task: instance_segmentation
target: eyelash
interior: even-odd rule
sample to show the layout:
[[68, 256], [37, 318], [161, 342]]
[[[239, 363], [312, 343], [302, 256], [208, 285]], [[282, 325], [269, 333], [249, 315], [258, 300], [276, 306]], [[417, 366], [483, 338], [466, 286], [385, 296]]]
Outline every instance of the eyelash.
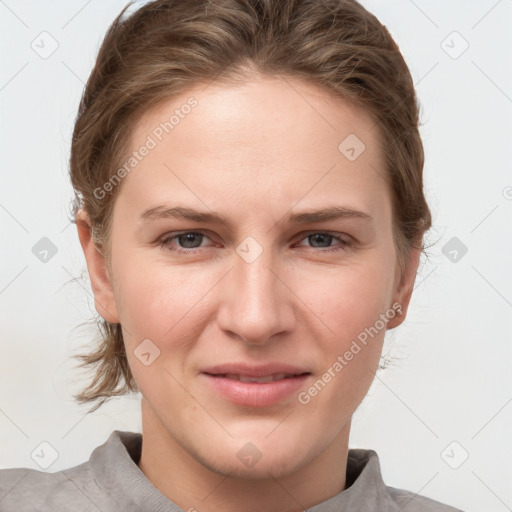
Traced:
[[[190, 254], [202, 248], [201, 247], [185, 249], [180, 247], [172, 248], [170, 247], [171, 243], [182, 235], [191, 234], [200, 235], [207, 238], [207, 235], [199, 231], [186, 231], [180, 233], [162, 237], [158, 242], [159, 247], [181, 254]], [[338, 241], [341, 247], [318, 248], [312, 247], [312, 249], [317, 249], [321, 252], [334, 252], [348, 249], [352, 244], [351, 242], [332, 232], [316, 231], [305, 233], [300, 240], [301, 241], [312, 235], [319, 234], [331, 236]]]

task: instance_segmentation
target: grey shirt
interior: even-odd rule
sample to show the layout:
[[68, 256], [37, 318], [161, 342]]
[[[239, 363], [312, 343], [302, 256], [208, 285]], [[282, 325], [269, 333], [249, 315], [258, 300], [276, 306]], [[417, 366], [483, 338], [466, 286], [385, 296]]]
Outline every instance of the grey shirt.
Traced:
[[[138, 467], [142, 444], [142, 434], [117, 430], [112, 432], [107, 441], [93, 451], [88, 461], [74, 467], [57, 472], [51, 473], [24, 468], [6, 469], [0, 470], [0, 512], [59, 512], [63, 511], [86, 512], [183, 512], [180, 508], [155, 488]], [[385, 486], [381, 474], [378, 456], [374, 450], [350, 449], [348, 454], [346, 488], [335, 496], [309, 509], [308, 512], [337, 512], [342, 511], [361, 512], [462, 512], [457, 509], [407, 491]]]

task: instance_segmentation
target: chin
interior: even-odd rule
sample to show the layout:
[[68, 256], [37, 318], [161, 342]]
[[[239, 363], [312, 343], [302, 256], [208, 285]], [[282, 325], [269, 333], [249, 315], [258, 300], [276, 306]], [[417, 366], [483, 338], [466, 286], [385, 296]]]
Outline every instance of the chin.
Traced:
[[232, 458], [221, 460], [215, 460], [210, 464], [205, 465], [215, 472], [234, 478], [242, 480], [256, 480], [279, 479], [288, 476], [300, 468], [299, 462], [295, 460], [290, 460], [290, 454], [281, 456], [263, 457], [252, 466], [247, 466], [237, 460], [234, 462]]
[[268, 438], [268, 429], [264, 435], [255, 435], [234, 439], [224, 444], [219, 443], [216, 450], [212, 452], [211, 445], [200, 447], [201, 453], [196, 452], [197, 458], [202, 464], [217, 473], [235, 478], [247, 480], [253, 480], [284, 477], [298, 470], [307, 463], [307, 448], [297, 440], [283, 438], [273, 434]]

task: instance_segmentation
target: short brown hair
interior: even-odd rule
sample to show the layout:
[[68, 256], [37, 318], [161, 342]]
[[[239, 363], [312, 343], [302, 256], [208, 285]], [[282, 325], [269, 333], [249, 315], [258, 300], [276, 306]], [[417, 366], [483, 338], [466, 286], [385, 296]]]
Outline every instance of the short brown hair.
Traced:
[[[127, 15], [128, 4], [109, 27], [82, 96], [73, 133], [70, 162], [71, 181], [75, 191], [74, 214], [81, 208], [88, 214], [95, 242], [108, 258], [110, 221], [118, 186], [101, 198], [93, 192], [108, 182], [126, 159], [133, 130], [142, 115], [161, 101], [169, 100], [192, 86], [214, 80], [238, 81], [260, 74], [295, 77], [317, 86], [364, 109], [372, 116], [382, 138], [388, 178], [392, 192], [394, 237], [401, 269], [408, 251], [414, 247], [423, 249], [423, 234], [431, 227], [431, 215], [423, 193], [423, 148], [419, 132], [418, 104], [411, 75], [398, 47], [387, 30], [374, 16], [353, 0], [154, 0]], [[95, 375], [89, 386], [74, 397], [81, 402], [99, 402], [93, 411], [111, 397], [138, 390], [127, 362], [121, 326], [98, 319], [101, 330], [98, 348], [79, 357], [82, 366], [95, 368]]]

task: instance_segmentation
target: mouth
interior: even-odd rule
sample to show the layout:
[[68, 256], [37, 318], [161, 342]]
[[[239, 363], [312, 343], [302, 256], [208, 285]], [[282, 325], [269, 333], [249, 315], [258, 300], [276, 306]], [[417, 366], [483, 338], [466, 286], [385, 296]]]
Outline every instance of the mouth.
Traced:
[[206, 369], [199, 375], [205, 378], [208, 386], [217, 396], [236, 405], [248, 407], [269, 407], [283, 402], [300, 389], [312, 374], [303, 368], [272, 364], [257, 367], [244, 365], [225, 365]]
[[309, 374], [306, 372], [299, 374], [294, 374], [280, 373], [259, 377], [254, 377], [246, 375], [240, 374], [231, 373], [221, 374], [212, 374], [205, 372], [205, 374], [210, 376], [228, 379], [235, 380], [246, 383], [264, 383], [273, 382], [285, 379], [293, 378]]

